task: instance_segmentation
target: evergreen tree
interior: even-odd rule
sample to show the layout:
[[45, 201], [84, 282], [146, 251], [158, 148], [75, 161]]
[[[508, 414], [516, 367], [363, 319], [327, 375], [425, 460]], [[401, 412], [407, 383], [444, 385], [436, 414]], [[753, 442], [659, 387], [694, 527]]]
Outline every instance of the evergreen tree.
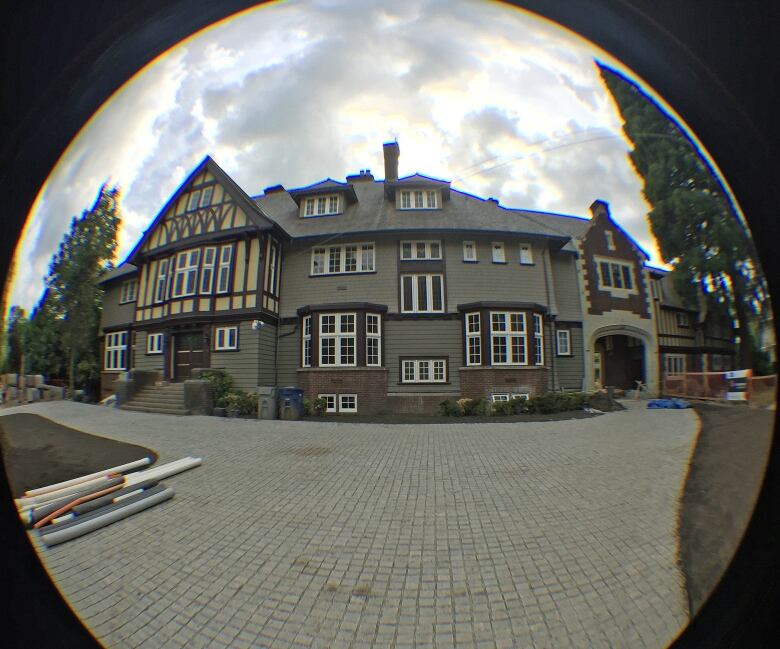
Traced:
[[698, 295], [706, 295], [709, 308], [719, 308], [729, 314], [738, 327], [740, 368], [752, 368], [751, 352], [753, 347], [750, 323], [761, 311], [767, 295], [765, 282], [761, 276], [756, 252], [749, 234], [738, 218], [720, 182], [694, 144], [667, 114], [634, 84], [609, 68], [599, 65], [602, 78], [614, 98], [624, 121], [623, 130], [634, 147], [629, 155], [633, 165], [644, 181], [643, 194], [652, 208], [648, 216], [664, 262], [673, 265], [672, 277], [677, 290], [691, 306], [696, 305]]
[[3, 365], [3, 373], [26, 373], [27, 367], [25, 356], [25, 346], [29, 324], [25, 311], [20, 306], [12, 306], [9, 313], [6, 340], [7, 347]]
[[27, 364], [29, 372], [35, 374], [42, 374], [48, 379], [54, 378], [61, 379], [66, 379], [67, 357], [61, 343], [61, 321], [57, 319], [47, 290], [34, 310], [30, 318], [26, 343]]
[[50, 265], [47, 280], [47, 291], [43, 299], [50, 315], [59, 321], [60, 345], [67, 359], [66, 371], [71, 392], [76, 388], [77, 375], [94, 378], [98, 373], [98, 345], [97, 334], [102, 306], [102, 289], [96, 284], [101, 275], [110, 268], [117, 245], [117, 231], [120, 220], [119, 211], [119, 191], [117, 187], [108, 188], [104, 185], [100, 189], [96, 202], [91, 209], [84, 212], [80, 218], [74, 218], [71, 225]]

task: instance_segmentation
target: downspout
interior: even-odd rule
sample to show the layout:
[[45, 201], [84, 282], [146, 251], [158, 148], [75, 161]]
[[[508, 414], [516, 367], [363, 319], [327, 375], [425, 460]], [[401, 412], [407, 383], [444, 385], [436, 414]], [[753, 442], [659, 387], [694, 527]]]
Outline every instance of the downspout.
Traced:
[[[550, 349], [550, 361], [552, 376], [552, 382], [553, 390], [556, 390], [558, 386], [555, 363], [555, 346], [556, 338], [555, 325], [556, 315], [551, 313], [550, 316], [552, 339]], [[550, 290], [547, 267], [549, 260], [549, 244], [543, 257], [543, 268], [547, 302], [548, 308], [551, 307]]]

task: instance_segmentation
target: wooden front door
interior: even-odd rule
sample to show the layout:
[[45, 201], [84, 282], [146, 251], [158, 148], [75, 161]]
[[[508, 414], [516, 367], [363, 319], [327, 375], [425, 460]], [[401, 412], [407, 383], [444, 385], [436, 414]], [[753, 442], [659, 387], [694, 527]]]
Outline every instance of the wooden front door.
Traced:
[[174, 345], [174, 357], [173, 361], [174, 365], [173, 379], [176, 381], [183, 381], [191, 377], [193, 368], [200, 368], [204, 367], [205, 359], [205, 344], [204, 337], [202, 332], [186, 332], [175, 334]]

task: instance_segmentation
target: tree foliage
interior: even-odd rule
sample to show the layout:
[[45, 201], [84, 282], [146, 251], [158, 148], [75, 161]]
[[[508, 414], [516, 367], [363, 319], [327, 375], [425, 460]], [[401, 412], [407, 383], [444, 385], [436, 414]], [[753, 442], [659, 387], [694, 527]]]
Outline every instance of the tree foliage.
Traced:
[[623, 130], [634, 147], [629, 156], [635, 169], [644, 180], [643, 194], [652, 208], [648, 216], [664, 262], [673, 265], [672, 279], [678, 292], [692, 307], [700, 296], [705, 296], [708, 308], [720, 309], [736, 321], [740, 343], [740, 365], [750, 368], [752, 343], [749, 324], [763, 309], [767, 294], [754, 246], [748, 232], [739, 219], [717, 176], [694, 144], [668, 115], [635, 85], [609, 68], [600, 66], [601, 76], [615, 100], [624, 122]]
[[16, 373], [25, 372], [25, 345], [27, 337], [27, 331], [30, 324], [25, 312], [21, 307], [12, 306], [8, 318], [8, 325], [6, 337], [6, 351], [3, 363], [3, 373]]
[[[103, 292], [98, 283], [101, 275], [111, 268], [117, 245], [117, 232], [120, 221], [119, 203], [120, 193], [119, 188], [103, 185], [93, 206], [73, 220], [49, 266], [45, 291], [28, 322], [19, 307], [12, 307], [9, 323], [9, 343], [17, 330], [26, 332], [21, 343], [25, 358], [25, 371], [44, 374], [48, 377], [67, 377], [72, 392], [76, 387], [93, 388], [99, 379], [99, 353], [98, 338]], [[14, 349], [9, 345], [6, 367], [18, 361]]]

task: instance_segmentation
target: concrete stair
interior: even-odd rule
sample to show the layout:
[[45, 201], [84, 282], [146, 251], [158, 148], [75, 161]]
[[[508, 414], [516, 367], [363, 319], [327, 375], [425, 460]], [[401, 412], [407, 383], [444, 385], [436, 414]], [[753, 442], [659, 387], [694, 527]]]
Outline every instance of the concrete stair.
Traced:
[[123, 410], [175, 415], [188, 415], [192, 413], [184, 407], [184, 383], [167, 383], [148, 386], [135, 395], [133, 399], [119, 407]]

